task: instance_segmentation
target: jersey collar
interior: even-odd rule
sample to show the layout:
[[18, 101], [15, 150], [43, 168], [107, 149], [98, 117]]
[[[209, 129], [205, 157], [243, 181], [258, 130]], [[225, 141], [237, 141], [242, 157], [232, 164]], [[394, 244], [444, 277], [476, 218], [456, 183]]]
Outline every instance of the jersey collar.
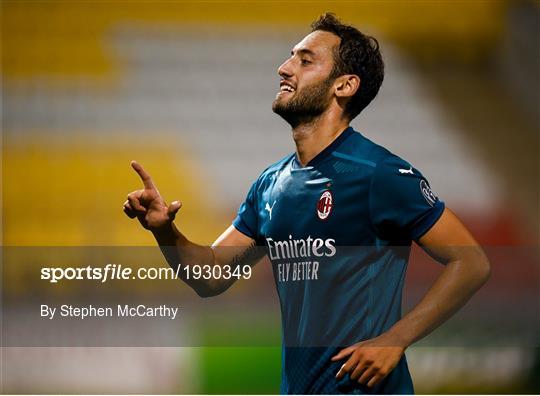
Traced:
[[293, 160], [294, 164], [294, 168], [304, 168], [317, 166], [323, 161], [349, 136], [354, 133], [354, 129], [350, 126], [341, 133], [326, 147], [311, 160], [303, 167], [302, 166], [298, 158], [297, 153], [294, 154]]

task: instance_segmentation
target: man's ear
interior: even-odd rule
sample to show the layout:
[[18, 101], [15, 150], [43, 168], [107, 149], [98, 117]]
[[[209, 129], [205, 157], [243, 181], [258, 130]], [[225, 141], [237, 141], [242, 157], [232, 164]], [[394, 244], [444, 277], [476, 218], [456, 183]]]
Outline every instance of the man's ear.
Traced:
[[357, 92], [360, 87], [360, 80], [359, 76], [355, 75], [344, 75], [337, 78], [335, 84], [335, 93], [337, 97], [345, 98], [354, 96], [353, 95]]

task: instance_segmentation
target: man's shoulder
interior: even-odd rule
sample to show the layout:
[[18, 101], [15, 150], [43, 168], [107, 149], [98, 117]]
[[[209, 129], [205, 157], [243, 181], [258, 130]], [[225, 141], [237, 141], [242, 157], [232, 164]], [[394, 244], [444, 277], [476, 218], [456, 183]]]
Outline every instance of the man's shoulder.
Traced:
[[371, 140], [358, 131], [354, 131], [355, 133], [351, 134], [347, 144], [341, 145], [334, 155], [343, 159], [348, 159], [354, 162], [364, 163], [366, 165], [376, 168], [379, 164], [391, 159], [401, 160], [401, 158], [385, 147]]

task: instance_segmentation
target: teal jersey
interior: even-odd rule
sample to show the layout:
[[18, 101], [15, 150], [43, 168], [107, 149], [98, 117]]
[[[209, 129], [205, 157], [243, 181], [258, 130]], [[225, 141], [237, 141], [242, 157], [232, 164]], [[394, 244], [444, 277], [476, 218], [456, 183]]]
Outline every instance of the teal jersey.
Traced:
[[291, 154], [267, 168], [252, 185], [233, 222], [235, 228], [265, 247], [271, 261], [282, 313], [283, 365], [281, 391], [288, 394], [383, 393], [413, 393], [413, 388], [405, 357], [391, 373], [374, 389], [369, 389], [346, 377], [336, 381], [335, 375], [344, 361], [334, 362], [330, 360], [341, 348], [382, 334], [401, 318], [402, 292], [411, 243], [427, 232], [442, 214], [445, 205], [431, 191], [429, 184], [419, 171], [407, 162], [366, 138], [349, 127], [305, 166], [301, 166], [295, 154]]

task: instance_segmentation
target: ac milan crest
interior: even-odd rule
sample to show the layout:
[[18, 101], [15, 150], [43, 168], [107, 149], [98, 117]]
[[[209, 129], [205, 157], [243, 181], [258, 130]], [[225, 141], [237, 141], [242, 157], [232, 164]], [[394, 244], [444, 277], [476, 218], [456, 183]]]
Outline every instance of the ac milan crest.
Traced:
[[332, 210], [333, 204], [333, 198], [331, 193], [328, 189], [322, 193], [322, 194], [317, 204], [317, 214], [320, 220], [326, 220], [329, 216]]

